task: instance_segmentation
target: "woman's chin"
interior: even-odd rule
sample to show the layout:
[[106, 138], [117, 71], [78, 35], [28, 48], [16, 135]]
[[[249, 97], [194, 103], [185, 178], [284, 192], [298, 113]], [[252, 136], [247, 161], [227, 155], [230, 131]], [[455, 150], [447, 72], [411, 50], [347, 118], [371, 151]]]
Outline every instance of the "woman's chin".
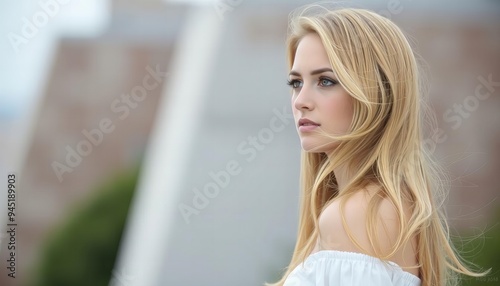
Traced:
[[322, 153], [331, 151], [336, 148], [337, 144], [334, 142], [320, 142], [309, 140], [305, 138], [301, 140], [301, 146], [303, 150], [303, 151], [313, 153]]

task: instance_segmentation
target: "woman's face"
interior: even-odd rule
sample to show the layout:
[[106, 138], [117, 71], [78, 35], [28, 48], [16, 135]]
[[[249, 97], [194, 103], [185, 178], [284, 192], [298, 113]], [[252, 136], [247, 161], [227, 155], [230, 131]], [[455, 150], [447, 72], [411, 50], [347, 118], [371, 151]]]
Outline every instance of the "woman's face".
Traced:
[[289, 82], [292, 87], [292, 108], [295, 121], [302, 147], [305, 151], [318, 152], [327, 152], [333, 150], [337, 144], [331, 139], [321, 135], [316, 131], [321, 130], [334, 135], [343, 135], [348, 131], [353, 115], [352, 97], [346, 91], [337, 81], [325, 50], [318, 35], [311, 33], [303, 37], [298, 44], [292, 69], [290, 73]]

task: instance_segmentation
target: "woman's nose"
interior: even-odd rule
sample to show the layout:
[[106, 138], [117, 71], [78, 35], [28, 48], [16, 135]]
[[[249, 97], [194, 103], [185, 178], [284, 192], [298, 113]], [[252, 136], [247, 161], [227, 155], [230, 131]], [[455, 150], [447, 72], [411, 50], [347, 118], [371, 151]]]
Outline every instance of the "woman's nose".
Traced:
[[296, 98], [294, 102], [294, 107], [298, 110], [311, 110], [314, 108], [314, 104], [311, 97], [310, 91], [308, 91], [303, 87], [300, 91]]

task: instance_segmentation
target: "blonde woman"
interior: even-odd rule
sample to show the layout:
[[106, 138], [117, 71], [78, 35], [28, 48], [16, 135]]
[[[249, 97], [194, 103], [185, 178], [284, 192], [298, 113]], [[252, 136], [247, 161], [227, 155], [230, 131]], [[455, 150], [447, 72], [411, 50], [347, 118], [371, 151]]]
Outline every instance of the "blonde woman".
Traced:
[[300, 286], [318, 285], [339, 286], [365, 285], [386, 286], [431, 286], [450, 285], [457, 282], [452, 273], [480, 276], [467, 268], [453, 249], [448, 236], [447, 225], [441, 210], [442, 191], [437, 168], [423, 148], [421, 95], [417, 63], [409, 43], [399, 28], [386, 18], [363, 9], [344, 9], [330, 10], [312, 5], [291, 16], [287, 45], [292, 107], [302, 148], [301, 179], [301, 204], [298, 237], [291, 261], [283, 278], [273, 285]]

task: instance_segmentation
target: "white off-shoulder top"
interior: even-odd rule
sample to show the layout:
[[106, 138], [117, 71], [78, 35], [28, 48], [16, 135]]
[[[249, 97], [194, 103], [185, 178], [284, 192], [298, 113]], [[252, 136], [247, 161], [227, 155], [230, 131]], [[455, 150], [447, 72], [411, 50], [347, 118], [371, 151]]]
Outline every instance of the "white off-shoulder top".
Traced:
[[384, 262], [377, 258], [365, 254], [333, 250], [321, 250], [308, 256], [305, 261], [297, 266], [288, 276], [283, 286], [365, 286], [369, 285], [374, 286], [421, 286], [421, 280], [416, 276], [408, 272], [404, 271], [395, 262]]

